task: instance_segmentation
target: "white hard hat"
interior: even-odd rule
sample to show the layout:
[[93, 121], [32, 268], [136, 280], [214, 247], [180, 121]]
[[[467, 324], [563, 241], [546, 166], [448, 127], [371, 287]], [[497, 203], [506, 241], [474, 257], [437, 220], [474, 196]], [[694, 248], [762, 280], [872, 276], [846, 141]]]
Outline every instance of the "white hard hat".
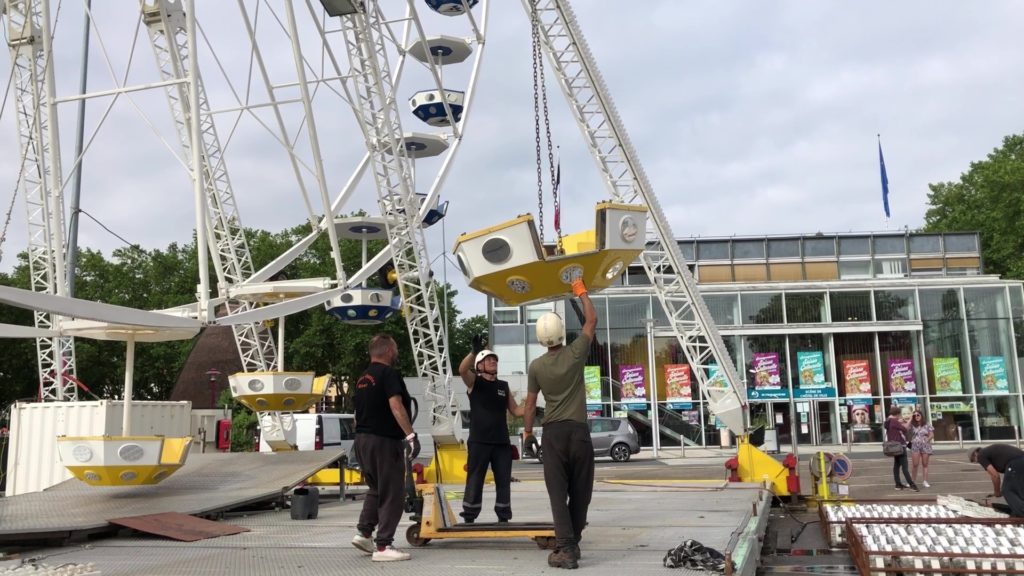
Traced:
[[476, 356], [474, 364], [474, 367], [478, 366], [481, 361], [485, 360], [489, 356], [493, 356], [498, 361], [498, 357], [496, 353], [488, 349], [484, 349], [479, 352]]
[[536, 323], [536, 334], [538, 342], [547, 347], [557, 346], [563, 343], [565, 339], [564, 324], [561, 318], [558, 314], [552, 312], [548, 312], [539, 317]]

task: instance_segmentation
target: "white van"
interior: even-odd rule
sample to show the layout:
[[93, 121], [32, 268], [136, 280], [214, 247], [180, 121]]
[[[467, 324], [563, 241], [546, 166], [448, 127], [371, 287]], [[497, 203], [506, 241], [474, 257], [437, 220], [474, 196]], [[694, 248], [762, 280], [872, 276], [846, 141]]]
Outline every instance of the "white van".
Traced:
[[[329, 449], [339, 447], [349, 455], [350, 461], [353, 457], [352, 448], [355, 437], [355, 422], [354, 415], [346, 414], [320, 413], [316, 414], [306, 413], [291, 414], [294, 419], [294, 427], [290, 430], [285, 430], [286, 438], [297, 450], [302, 451]], [[270, 447], [261, 436], [259, 440], [259, 452], [272, 452]]]

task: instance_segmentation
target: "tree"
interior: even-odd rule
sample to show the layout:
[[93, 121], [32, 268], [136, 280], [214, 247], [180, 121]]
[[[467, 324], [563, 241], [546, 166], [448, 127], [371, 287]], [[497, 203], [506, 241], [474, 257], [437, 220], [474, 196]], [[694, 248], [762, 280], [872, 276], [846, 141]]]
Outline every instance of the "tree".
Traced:
[[1002, 146], [992, 151], [985, 160], [971, 163], [969, 170], [961, 175], [959, 181], [930, 184], [924, 232], [978, 231], [981, 239], [982, 254], [987, 272], [1010, 278], [1024, 278], [1024, 235], [1020, 226], [1024, 219], [1024, 134], [1005, 136]]

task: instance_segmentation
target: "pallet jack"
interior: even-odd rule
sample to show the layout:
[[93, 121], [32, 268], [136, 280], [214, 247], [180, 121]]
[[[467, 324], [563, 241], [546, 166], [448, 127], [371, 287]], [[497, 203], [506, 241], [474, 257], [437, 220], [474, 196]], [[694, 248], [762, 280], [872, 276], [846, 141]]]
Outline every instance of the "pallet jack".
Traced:
[[553, 523], [525, 522], [459, 523], [445, 496], [442, 481], [442, 458], [453, 450], [466, 450], [461, 445], [440, 447], [435, 444], [435, 457], [437, 464], [434, 468], [435, 483], [427, 483], [424, 478], [422, 465], [407, 460], [406, 491], [405, 509], [414, 523], [406, 530], [406, 539], [411, 546], [421, 547], [436, 539], [487, 539], [530, 538], [542, 549], [554, 549], [556, 542]]

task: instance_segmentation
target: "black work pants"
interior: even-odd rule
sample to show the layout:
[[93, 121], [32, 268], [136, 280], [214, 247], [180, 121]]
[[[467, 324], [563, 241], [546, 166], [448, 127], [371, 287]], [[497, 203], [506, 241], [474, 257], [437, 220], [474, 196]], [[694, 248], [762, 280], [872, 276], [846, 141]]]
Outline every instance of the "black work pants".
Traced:
[[1015, 517], [1024, 517], [1024, 458], [1019, 458], [1010, 462], [1007, 466], [1002, 481], [1001, 490], [1002, 494], [1011, 510], [1011, 515]]
[[512, 518], [510, 489], [512, 466], [511, 444], [491, 444], [475, 442], [468, 442], [467, 482], [464, 495], [462, 517], [466, 522], [473, 522], [481, 513], [483, 488], [488, 467], [492, 470], [495, 482], [496, 496], [494, 509], [499, 521], [508, 521]]
[[594, 478], [594, 452], [588, 424], [569, 420], [544, 424], [542, 446], [545, 483], [549, 497], [558, 549], [578, 545], [587, 520], [587, 512], [592, 497]]
[[357, 525], [358, 531], [369, 538], [377, 528], [377, 534], [374, 540], [378, 547], [391, 545], [404, 509], [406, 468], [404, 460], [405, 456], [404, 440], [362, 433], [356, 435], [353, 448], [361, 467], [362, 478], [368, 488]]
[[893, 457], [893, 475], [895, 484], [898, 488], [901, 484], [899, 476], [899, 471], [901, 467], [906, 482], [904, 483], [908, 486], [913, 486], [915, 485], [911, 477], [908, 464], [908, 452], [906, 448], [901, 455]]

